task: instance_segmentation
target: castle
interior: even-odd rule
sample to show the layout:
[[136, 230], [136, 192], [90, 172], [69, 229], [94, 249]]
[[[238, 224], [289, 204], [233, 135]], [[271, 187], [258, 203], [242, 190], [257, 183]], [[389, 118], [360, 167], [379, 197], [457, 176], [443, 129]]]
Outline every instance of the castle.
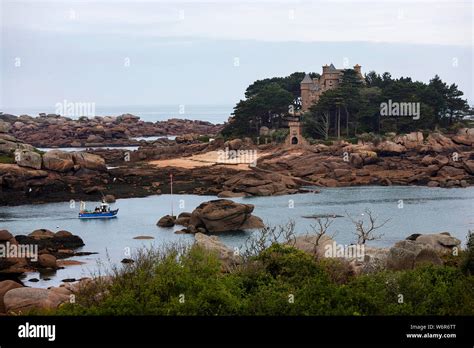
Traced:
[[[302, 112], [307, 111], [311, 106], [313, 104], [318, 101], [322, 93], [331, 89], [337, 88], [342, 79], [344, 69], [336, 69], [332, 63], [328, 66], [327, 64], [322, 67], [323, 71], [321, 77], [317, 78], [311, 78], [309, 74], [306, 74], [300, 84], [301, 92]], [[356, 64], [353, 68], [362, 80], [363, 78], [361, 71], [361, 65]]]
[[[288, 120], [289, 133], [285, 141], [286, 145], [291, 146], [297, 146], [306, 145], [307, 143], [302, 134], [302, 125], [300, 119], [301, 114], [309, 110], [310, 106], [318, 101], [323, 92], [332, 89], [337, 88], [342, 80], [343, 74], [345, 69], [336, 69], [332, 63], [328, 66], [327, 64], [322, 67], [323, 71], [321, 76], [318, 78], [312, 78], [308, 73], [300, 83], [301, 93], [301, 100], [302, 106], [301, 111], [298, 112]], [[362, 81], [364, 79], [361, 72], [361, 65], [356, 64], [353, 68]]]

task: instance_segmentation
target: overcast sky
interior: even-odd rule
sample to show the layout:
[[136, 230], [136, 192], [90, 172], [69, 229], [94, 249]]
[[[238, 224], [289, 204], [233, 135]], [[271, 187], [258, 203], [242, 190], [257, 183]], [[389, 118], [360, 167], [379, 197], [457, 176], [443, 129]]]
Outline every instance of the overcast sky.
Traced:
[[241, 98], [247, 85], [259, 78], [287, 75], [295, 71], [321, 71], [321, 65], [332, 62], [338, 67], [359, 63], [364, 71], [390, 72], [395, 76], [408, 76], [426, 82], [437, 73], [449, 83], [457, 83], [473, 103], [473, 8], [472, 1], [290, 1], [222, 1], [216, 2], [180, 1], [12, 1], [0, 0], [1, 6], [1, 103], [6, 110], [10, 106], [26, 107], [52, 105], [63, 100], [95, 103], [103, 105], [203, 104], [234, 104]]

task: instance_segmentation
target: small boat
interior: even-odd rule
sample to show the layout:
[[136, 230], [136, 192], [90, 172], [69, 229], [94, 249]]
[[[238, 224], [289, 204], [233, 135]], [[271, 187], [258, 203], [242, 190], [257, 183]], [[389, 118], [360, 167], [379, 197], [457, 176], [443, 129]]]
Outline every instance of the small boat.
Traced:
[[119, 210], [120, 209], [111, 210], [109, 204], [102, 202], [101, 204], [92, 211], [84, 210], [80, 210], [79, 214], [79, 218], [84, 219], [100, 218], [101, 219], [115, 218], [116, 217]]

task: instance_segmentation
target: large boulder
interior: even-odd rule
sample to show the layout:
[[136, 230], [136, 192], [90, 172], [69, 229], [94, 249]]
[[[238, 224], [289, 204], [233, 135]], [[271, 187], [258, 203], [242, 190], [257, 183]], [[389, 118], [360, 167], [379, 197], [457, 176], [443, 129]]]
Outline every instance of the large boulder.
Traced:
[[60, 231], [56, 233], [56, 234], [48, 230], [42, 229], [40, 230], [36, 230], [29, 235], [19, 235], [15, 236], [15, 238], [19, 244], [37, 244], [39, 250], [46, 249], [50, 248], [55, 250], [64, 249], [73, 249], [84, 246], [83, 240], [77, 235], [73, 235], [69, 232], [65, 231]]
[[192, 213], [189, 221], [189, 225], [195, 228], [201, 227], [206, 229], [209, 233], [215, 233], [236, 230], [260, 228], [264, 227], [263, 221], [259, 218], [252, 215], [254, 209], [254, 205], [236, 203], [230, 200], [222, 199], [201, 203]]
[[8, 133], [11, 128], [11, 124], [7, 122], [1, 121], [0, 122], [0, 133]]
[[326, 235], [319, 236], [315, 235], [304, 235], [300, 236], [297, 236], [293, 241], [289, 241], [288, 244], [296, 248], [314, 256], [320, 258], [327, 257], [325, 252], [328, 245], [332, 245], [334, 241], [330, 236]]
[[205, 234], [199, 232], [195, 234], [195, 243], [199, 246], [208, 251], [215, 254], [222, 263], [222, 271], [229, 271], [232, 267], [241, 263], [243, 259], [236, 252], [222, 243], [217, 236], [209, 236]]
[[10, 290], [23, 287], [22, 285], [12, 280], [6, 280], [0, 282], [0, 313], [5, 313], [4, 296]]
[[415, 259], [417, 255], [423, 248], [420, 244], [410, 240], [402, 240], [404, 241], [397, 242], [389, 251], [387, 259], [387, 268], [394, 270], [399, 270], [414, 269]]
[[422, 148], [421, 151], [432, 151], [440, 153], [443, 152], [449, 152], [456, 149], [457, 147], [455, 143], [449, 138], [440, 133], [431, 133], [427, 138], [427, 145]]
[[442, 261], [439, 255], [452, 253], [454, 248], [460, 248], [460, 240], [450, 236], [446, 231], [442, 233], [432, 234], [415, 234], [410, 236], [405, 240], [397, 242], [389, 251], [387, 259], [387, 269], [398, 270], [412, 269], [416, 266], [427, 263], [438, 265], [442, 265]]
[[53, 269], [57, 268], [56, 259], [56, 257], [52, 255], [48, 254], [41, 254], [40, 256], [39, 254], [38, 261], [39, 265], [44, 268], [53, 268]]
[[51, 231], [46, 229], [38, 229], [36, 230], [35, 230], [28, 235], [29, 237], [33, 237], [35, 239], [45, 239], [52, 238], [56, 235]]
[[7, 230], [0, 230], [0, 242], [5, 242], [11, 240], [13, 237], [13, 235]]
[[412, 132], [402, 136], [395, 137], [394, 142], [403, 145], [405, 148], [410, 149], [414, 149], [422, 145], [424, 140], [423, 133], [421, 132]]
[[188, 226], [191, 215], [191, 213], [185, 212], [179, 214], [175, 222], [176, 225], [187, 226]]
[[227, 141], [224, 143], [224, 147], [229, 149], [230, 150], [237, 150], [243, 147], [243, 141], [240, 139], [234, 139], [232, 140]]
[[458, 238], [453, 237], [447, 232], [442, 232], [435, 234], [422, 234], [416, 237], [415, 241], [422, 244], [427, 245], [436, 251], [441, 253], [448, 254], [452, 253], [453, 249], [455, 248], [459, 249], [461, 242]]
[[74, 152], [72, 153], [74, 164], [78, 165], [83, 168], [95, 171], [106, 171], [107, 169], [104, 159], [100, 156], [83, 152]]
[[376, 149], [379, 154], [384, 155], [399, 155], [405, 152], [407, 150], [404, 146], [391, 141], [384, 141], [378, 145]]
[[456, 135], [452, 137], [453, 143], [454, 142], [461, 145], [470, 146], [474, 145], [474, 128], [461, 128], [463, 129], [459, 129], [457, 134]]
[[295, 193], [298, 186], [292, 178], [281, 175], [277, 173], [270, 173], [251, 171], [241, 171], [227, 180], [223, 184], [223, 191], [241, 192], [253, 196], [268, 196]]
[[56, 291], [52, 291], [48, 289], [32, 288], [20, 287], [8, 291], [4, 296], [4, 304], [7, 313], [12, 312], [18, 314], [26, 313], [32, 310], [53, 309], [57, 308], [62, 303], [66, 302], [70, 299], [70, 295], [63, 294]]
[[74, 165], [73, 157], [72, 153], [58, 150], [51, 150], [43, 155], [43, 167], [46, 169], [59, 172], [67, 172], [73, 169]]
[[20, 166], [23, 167], [27, 167], [35, 169], [41, 169], [42, 163], [42, 159], [41, 155], [35, 152], [27, 150], [17, 149], [14, 154], [15, 158], [15, 162]]
[[166, 215], [159, 219], [158, 223], [156, 224], [160, 227], [173, 227], [175, 224], [175, 217], [170, 215]]

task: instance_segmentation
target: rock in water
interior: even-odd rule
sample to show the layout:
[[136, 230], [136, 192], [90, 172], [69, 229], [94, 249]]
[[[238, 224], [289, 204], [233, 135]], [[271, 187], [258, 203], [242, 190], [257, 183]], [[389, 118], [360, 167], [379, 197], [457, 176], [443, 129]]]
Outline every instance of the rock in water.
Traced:
[[51, 231], [46, 229], [39, 229], [32, 232], [27, 236], [32, 237], [35, 239], [45, 239], [52, 238], [56, 235]]
[[10, 240], [14, 237], [13, 236], [9, 231], [5, 230], [0, 230], [0, 242], [5, 242]]
[[179, 214], [177, 220], [176, 218], [175, 224], [177, 225], [186, 226], [184, 227], [188, 226], [191, 215], [191, 213], [185, 212]]
[[159, 219], [159, 220], [157, 223], [158, 226], [163, 227], [173, 227], [175, 224], [175, 218], [174, 216], [166, 215]]
[[56, 259], [57, 258], [52, 255], [48, 254], [43, 254], [39, 256], [38, 261], [39, 265], [42, 267], [47, 268], [53, 268], [53, 269], [57, 268]]
[[67, 231], [60, 231], [56, 233], [56, 234], [48, 230], [43, 229], [41, 230], [36, 230], [27, 236], [23, 235], [19, 235], [15, 236], [16, 241], [20, 244], [37, 244], [39, 250], [44, 249], [50, 248], [57, 249], [72, 249], [84, 246], [83, 240], [77, 235], [73, 235]]
[[215, 233], [236, 230], [262, 228], [264, 227], [263, 221], [258, 217], [251, 215], [254, 209], [254, 205], [236, 203], [230, 200], [222, 199], [214, 200], [200, 204], [192, 213], [188, 225], [198, 229], [199, 227], [204, 228], [208, 231], [206, 232]]

